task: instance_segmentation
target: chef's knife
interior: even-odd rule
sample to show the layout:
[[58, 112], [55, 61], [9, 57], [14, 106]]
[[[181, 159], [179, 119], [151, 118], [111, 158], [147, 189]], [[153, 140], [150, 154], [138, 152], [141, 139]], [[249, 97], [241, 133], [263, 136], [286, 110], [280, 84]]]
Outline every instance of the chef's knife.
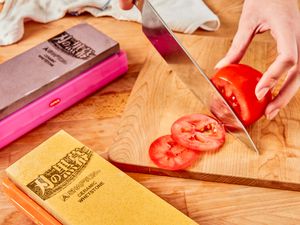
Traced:
[[142, 14], [142, 28], [145, 35], [171, 68], [183, 82], [203, 104], [210, 107], [214, 114], [221, 122], [230, 127], [234, 127], [234, 132], [229, 132], [232, 134], [244, 143], [250, 148], [259, 153], [257, 148], [246, 129], [234, 112], [227, 103], [226, 101], [211, 82], [208, 77], [189, 53], [182, 45], [157, 12], [148, 0], [134, 0], [133, 2]]

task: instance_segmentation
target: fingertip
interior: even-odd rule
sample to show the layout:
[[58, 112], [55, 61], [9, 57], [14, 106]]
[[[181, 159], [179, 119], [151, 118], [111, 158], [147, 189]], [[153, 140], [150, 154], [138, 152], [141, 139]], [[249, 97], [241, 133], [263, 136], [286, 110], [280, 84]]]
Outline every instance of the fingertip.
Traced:
[[266, 118], [268, 114], [271, 114], [269, 113], [275, 109], [275, 108], [276, 107], [272, 106], [272, 103], [269, 103], [266, 108], [265, 111]]
[[133, 7], [133, 3], [132, 0], [121, 0], [119, 1], [120, 7], [121, 8], [124, 10], [129, 10]]
[[279, 108], [275, 109], [274, 109], [268, 113], [266, 113], [266, 118], [269, 120], [273, 120], [278, 114], [280, 110]]
[[261, 89], [256, 89], [255, 92], [255, 94], [257, 98], [259, 101], [263, 99], [266, 94], [268, 93], [269, 89], [270, 88], [266, 87]]
[[260, 100], [266, 95], [268, 91], [272, 91], [275, 86], [276, 86], [277, 82], [277, 80], [276, 80], [271, 77], [269, 77], [265, 72], [262, 77], [257, 84], [255, 88], [255, 94], [258, 100]]
[[268, 120], [271, 120], [275, 118], [279, 112], [284, 106], [284, 105], [277, 101], [275, 100], [277, 99], [272, 99], [274, 100], [270, 102], [267, 106], [265, 110], [265, 115]]
[[221, 59], [215, 66], [214, 69], [217, 70], [221, 69], [221, 68], [226, 66], [230, 64], [230, 62], [225, 58]]

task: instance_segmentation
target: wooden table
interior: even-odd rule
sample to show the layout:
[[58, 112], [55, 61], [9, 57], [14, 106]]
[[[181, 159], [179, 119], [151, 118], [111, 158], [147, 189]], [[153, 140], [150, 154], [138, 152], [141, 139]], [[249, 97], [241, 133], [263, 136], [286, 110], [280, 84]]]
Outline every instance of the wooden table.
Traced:
[[[72, 107], [68, 110], [32, 131], [0, 151], [0, 176], [2, 177], [5, 168], [20, 158], [36, 146], [62, 128], [91, 148], [102, 155], [111, 144], [119, 123], [121, 115], [133, 85], [146, 57], [150, 45], [142, 34], [140, 25], [136, 23], [117, 21], [111, 18], [95, 18], [87, 14], [76, 17], [68, 16], [60, 20], [47, 24], [42, 24], [31, 22], [26, 23], [24, 38], [19, 43], [5, 47], [0, 47], [0, 63], [22, 52], [56, 34], [80, 22], [90, 23], [119, 42], [122, 48], [128, 53], [129, 63], [129, 71], [125, 76]], [[196, 221], [201, 224], [300, 224], [300, 193], [296, 192], [207, 182], [139, 174], [128, 174], [142, 184]], [[232, 37], [236, 29], [242, 5], [242, 0], [205, 0], [211, 9], [220, 17], [222, 24], [221, 28], [216, 32], [206, 32], [198, 30], [195, 35]], [[0, 191], [0, 224], [33, 224], [23, 214], [16, 209], [6, 197]], [[268, 33], [255, 38], [267, 41], [273, 41]]]

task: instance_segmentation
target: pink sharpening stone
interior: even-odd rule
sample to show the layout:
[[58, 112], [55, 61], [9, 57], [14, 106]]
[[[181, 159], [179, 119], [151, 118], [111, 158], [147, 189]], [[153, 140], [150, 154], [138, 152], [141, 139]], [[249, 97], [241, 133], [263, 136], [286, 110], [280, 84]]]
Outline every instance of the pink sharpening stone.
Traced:
[[125, 52], [122, 51], [117, 53], [77, 76], [77, 77], [62, 85], [15, 112], [6, 117], [0, 121], [0, 149], [2, 148], [44, 122], [66, 109], [75, 103], [99, 89], [126, 72], [128, 68], [127, 58]]

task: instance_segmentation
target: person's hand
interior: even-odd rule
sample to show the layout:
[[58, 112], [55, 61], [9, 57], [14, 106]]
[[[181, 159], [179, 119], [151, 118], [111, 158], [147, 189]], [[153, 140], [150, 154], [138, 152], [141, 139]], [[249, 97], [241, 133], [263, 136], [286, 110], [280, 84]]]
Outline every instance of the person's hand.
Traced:
[[245, 0], [237, 32], [234, 38], [231, 46], [226, 56], [217, 63], [216, 68], [217, 69], [232, 63], [238, 63], [245, 53], [247, 48], [255, 34], [270, 30], [272, 35], [277, 43], [277, 49], [278, 55], [276, 59], [264, 73], [263, 77], [256, 86], [255, 93], [258, 99], [262, 99], [265, 94], [275, 86], [282, 75], [287, 72], [287, 76], [279, 93], [267, 107], [265, 113], [268, 119], [273, 119], [278, 113], [280, 109], [286, 106], [299, 89], [300, 83], [300, 17], [297, 0]]
[[133, 1], [131, 0], [119, 0], [120, 7], [125, 10], [128, 10], [132, 8], [133, 6]]

